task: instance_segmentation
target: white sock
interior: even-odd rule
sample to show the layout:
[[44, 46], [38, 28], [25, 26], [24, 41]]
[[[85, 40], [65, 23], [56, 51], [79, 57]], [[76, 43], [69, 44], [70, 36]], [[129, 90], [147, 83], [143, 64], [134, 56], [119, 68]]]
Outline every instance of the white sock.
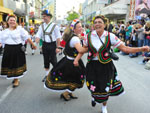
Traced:
[[33, 54], [35, 50], [32, 50], [32, 52]]
[[46, 77], [49, 73], [49, 70], [44, 71], [46, 72]]
[[102, 113], [107, 113], [107, 106], [102, 105]]

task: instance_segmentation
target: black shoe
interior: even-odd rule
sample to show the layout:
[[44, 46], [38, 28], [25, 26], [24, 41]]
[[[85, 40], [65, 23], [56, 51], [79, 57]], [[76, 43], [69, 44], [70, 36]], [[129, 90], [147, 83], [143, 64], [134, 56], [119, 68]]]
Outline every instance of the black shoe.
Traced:
[[45, 82], [47, 77], [46, 75], [42, 80], [42, 82]]
[[74, 94], [70, 93], [69, 93], [70, 98], [73, 99], [77, 99], [79, 98], [72, 95]]
[[12, 82], [13, 85], [14, 81], [14, 79]]
[[71, 98], [67, 98], [62, 94], [61, 93], [60, 98], [61, 100], [62, 98], [66, 101], [69, 101], [70, 99]]
[[96, 103], [93, 99], [91, 102], [92, 107], [95, 107], [96, 105]]

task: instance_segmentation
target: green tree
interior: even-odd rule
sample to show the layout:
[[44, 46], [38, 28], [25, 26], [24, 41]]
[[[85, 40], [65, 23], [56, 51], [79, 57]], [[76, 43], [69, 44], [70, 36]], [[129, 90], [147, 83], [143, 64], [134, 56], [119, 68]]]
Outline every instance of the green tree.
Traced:
[[79, 18], [79, 14], [77, 12], [73, 11], [69, 11], [67, 12], [68, 14], [67, 21], [71, 21], [77, 18]]

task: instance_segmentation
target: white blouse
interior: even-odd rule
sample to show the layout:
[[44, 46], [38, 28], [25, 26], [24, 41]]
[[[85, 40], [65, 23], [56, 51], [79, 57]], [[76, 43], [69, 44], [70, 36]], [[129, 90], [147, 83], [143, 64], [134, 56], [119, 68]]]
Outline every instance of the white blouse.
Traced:
[[70, 44], [69, 46], [72, 48], [74, 48], [76, 43], [80, 43], [80, 41], [79, 37], [75, 36], [73, 38], [72, 36], [72, 40], [71, 38], [69, 45]]
[[[101, 46], [103, 46], [103, 45], [100, 40], [96, 32], [97, 31], [93, 31], [91, 34], [91, 42], [96, 50], [98, 51]], [[111, 45], [115, 48], [116, 48], [122, 44], [122, 41], [116, 36], [112, 33], [110, 33], [110, 39]], [[106, 31], [104, 31], [100, 38], [101, 38], [102, 41], [105, 42], [105, 38], [108, 34], [108, 32]], [[84, 41], [84, 45], [87, 46], [88, 46], [87, 37]], [[94, 59], [93, 57], [93, 60], [98, 60], [98, 59], [97, 55]]]
[[6, 29], [1, 32], [0, 35], [0, 43], [11, 45], [16, 45], [21, 43], [24, 44], [26, 40], [30, 37], [28, 33], [25, 29], [20, 26], [19, 26], [14, 30]]

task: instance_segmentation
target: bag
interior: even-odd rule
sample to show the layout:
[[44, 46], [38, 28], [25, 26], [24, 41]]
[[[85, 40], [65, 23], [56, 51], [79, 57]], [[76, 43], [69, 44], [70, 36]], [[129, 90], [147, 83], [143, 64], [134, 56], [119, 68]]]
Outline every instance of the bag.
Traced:
[[25, 46], [23, 45], [22, 44], [21, 49], [24, 53], [26, 50]]
[[114, 60], [119, 60], [119, 57], [112, 51], [109, 52], [109, 57], [110, 57]]
[[117, 48], [114, 48], [113, 50], [114, 52], [118, 52], [121, 51]]
[[147, 39], [150, 40], [150, 36], [146, 36]]
[[145, 67], [144, 68], [148, 70], [150, 70], [150, 59], [145, 65]]

